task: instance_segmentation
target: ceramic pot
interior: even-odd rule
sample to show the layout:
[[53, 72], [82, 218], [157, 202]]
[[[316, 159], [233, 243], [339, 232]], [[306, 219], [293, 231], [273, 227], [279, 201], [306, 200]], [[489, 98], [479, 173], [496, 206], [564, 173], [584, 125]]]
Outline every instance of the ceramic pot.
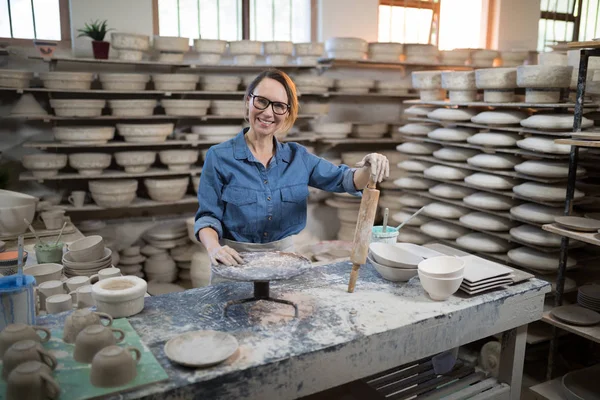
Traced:
[[[125, 334], [122, 330], [114, 328], [109, 328], [99, 324], [90, 325], [82, 329], [77, 335], [75, 341], [75, 348], [73, 354], [73, 358], [77, 361], [83, 363], [91, 363], [95, 355], [104, 348], [115, 345], [123, 341], [125, 337]], [[116, 333], [118, 337], [114, 337]]]
[[137, 375], [137, 366], [141, 357], [141, 351], [133, 347], [122, 348], [117, 346], [110, 346], [103, 349], [96, 354], [92, 361], [92, 366], [90, 374], [90, 380], [93, 385], [97, 387], [112, 387], [121, 386], [133, 380]]
[[[9, 324], [5, 329], [0, 332], [0, 357], [3, 357], [7, 349], [15, 343], [22, 340], [32, 340], [43, 343], [50, 341], [51, 335], [50, 330], [46, 328], [37, 326], [32, 326], [21, 323]], [[44, 332], [43, 338], [39, 336], [38, 332]]]
[[104, 326], [111, 326], [113, 321], [112, 317], [105, 313], [97, 312], [93, 312], [88, 309], [80, 309], [82, 310], [77, 310], [66, 317], [64, 326], [63, 335], [63, 341], [67, 343], [74, 343], [79, 333], [87, 327], [91, 325], [101, 325], [104, 318], [107, 322]]
[[44, 363], [53, 370], [57, 367], [57, 361], [55, 357], [44, 349], [39, 342], [32, 340], [23, 340], [13, 344], [12, 346], [7, 349], [3, 357], [2, 375], [5, 380], [8, 377], [11, 371], [21, 364], [28, 361], [38, 361]]

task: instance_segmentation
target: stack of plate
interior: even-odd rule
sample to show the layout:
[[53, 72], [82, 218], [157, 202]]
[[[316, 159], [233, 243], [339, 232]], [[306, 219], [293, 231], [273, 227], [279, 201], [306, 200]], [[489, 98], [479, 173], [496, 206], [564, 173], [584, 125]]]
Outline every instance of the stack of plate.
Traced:
[[577, 299], [577, 303], [583, 307], [596, 311], [600, 312], [600, 285], [596, 284], [592, 284], [590, 285], [586, 285], [579, 287], [578, 292]]
[[471, 255], [459, 257], [465, 261], [464, 278], [459, 289], [470, 295], [476, 294], [512, 284], [513, 280], [512, 269], [476, 256]]
[[144, 277], [142, 270], [143, 270], [142, 264], [146, 259], [146, 257], [140, 254], [140, 246], [132, 246], [128, 248], [121, 251], [120, 256], [119, 267], [123, 275], [133, 275], [142, 278]]
[[173, 222], [163, 223], [155, 226], [144, 233], [143, 236], [144, 241], [153, 247], [159, 249], [170, 249], [187, 244], [189, 241], [187, 234], [187, 227], [184, 221], [177, 221]]
[[191, 285], [191, 265], [192, 259], [194, 254], [199, 251], [198, 247], [195, 243], [190, 243], [185, 245], [174, 248], [170, 250], [170, 254], [172, 258], [176, 263], [178, 280]]
[[105, 247], [103, 256], [100, 259], [86, 262], [80, 262], [74, 261], [70, 255], [70, 252], [66, 252], [63, 256], [62, 261], [64, 268], [64, 273], [67, 278], [75, 276], [90, 276], [98, 273], [102, 269], [112, 267], [112, 252], [109, 248]]

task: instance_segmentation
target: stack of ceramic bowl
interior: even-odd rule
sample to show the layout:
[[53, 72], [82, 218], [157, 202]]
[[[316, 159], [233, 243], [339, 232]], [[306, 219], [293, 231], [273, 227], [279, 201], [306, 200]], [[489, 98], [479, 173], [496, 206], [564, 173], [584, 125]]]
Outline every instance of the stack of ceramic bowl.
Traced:
[[327, 40], [325, 44], [325, 48], [328, 58], [352, 60], [361, 60], [366, 59], [368, 48], [368, 43], [364, 40], [360, 38], [342, 37], [335, 37]]
[[166, 141], [167, 137], [173, 133], [174, 123], [164, 123], [162, 124], [117, 124], [117, 129], [120, 135], [123, 136], [126, 142], [143, 143], [157, 143]]
[[132, 73], [103, 73], [98, 75], [98, 78], [104, 90], [119, 91], [142, 91], [146, 89], [146, 85], [150, 80], [150, 74]]
[[452, 50], [440, 51], [440, 60], [442, 64], [447, 65], [454, 65], [452, 66], [464, 65], [468, 62], [471, 53], [471, 49], [454, 49]]
[[111, 46], [118, 51], [118, 58], [122, 60], [134, 61], [138, 61], [142, 60], [144, 52], [148, 50], [150, 46], [150, 40], [149, 36], [136, 34], [115, 32], [111, 34]]
[[389, 126], [384, 123], [377, 123], [373, 124], [353, 124], [353, 130], [351, 136], [358, 138], [365, 138], [369, 139], [380, 138], [387, 134], [389, 130]]
[[52, 128], [55, 140], [64, 143], [75, 145], [105, 144], [110, 140], [114, 138], [115, 131], [115, 127], [87, 126], [62, 126], [58, 127], [56, 126]]
[[405, 43], [404, 48], [405, 62], [409, 63], [428, 64], [437, 64], [438, 62], [439, 50], [435, 45], [410, 43]]
[[199, 135], [199, 139], [202, 140], [222, 142], [232, 138], [237, 135], [241, 131], [242, 127], [241, 125], [196, 125], [191, 127], [192, 133]]
[[200, 78], [200, 75], [179, 73], [175, 74], [165, 73], [156, 73], [152, 75], [152, 81], [153, 81], [155, 90], [168, 91], [194, 91]]
[[399, 62], [400, 58], [403, 53], [403, 44], [399, 43], [374, 43], [368, 43], [368, 58], [373, 61], [384, 62]]
[[166, 203], [180, 201], [185, 195], [189, 185], [189, 178], [187, 177], [169, 178], [150, 178], [144, 179], [144, 184], [147, 190], [149, 197], [153, 200]]
[[95, 175], [101, 175], [104, 169], [108, 168], [110, 166], [112, 158], [111, 154], [107, 153], [73, 153], [69, 155], [69, 164], [72, 168], [77, 169], [80, 175], [92, 176]]
[[34, 177], [39, 178], [46, 178], [58, 175], [58, 171], [67, 165], [67, 154], [57, 154], [45, 153], [43, 154], [36, 154], [24, 155], [22, 158], [22, 163], [25, 168], [31, 171]]
[[414, 87], [412, 85], [412, 80], [410, 76], [402, 79], [390, 80], [386, 80], [376, 81], [374, 86], [375, 92], [380, 93], [385, 95], [396, 96], [403, 96], [408, 95], [410, 90]]
[[0, 69], [0, 87], [9, 88], [28, 88], [33, 77], [33, 72], [18, 70]]
[[299, 65], [305, 65], [316, 66], [319, 58], [323, 55], [324, 49], [323, 43], [311, 42], [313, 43], [294, 43], [294, 55], [296, 58], [296, 63]]
[[415, 89], [419, 90], [420, 100], [425, 101], [431, 101], [444, 100], [446, 97], [445, 92], [442, 88], [441, 77], [441, 71], [416, 71], [412, 73], [412, 84]]
[[418, 265], [418, 273], [421, 284], [432, 300], [442, 301], [447, 299], [459, 289], [464, 277], [465, 262], [461, 258], [450, 256], [438, 256], [421, 261]]
[[11, 107], [10, 116], [15, 117], [43, 117], [49, 114], [35, 98], [31, 93], [27, 93], [22, 95], [12, 108]]
[[482, 49], [474, 50], [470, 54], [471, 65], [478, 67], [492, 67], [494, 64], [494, 59], [499, 55], [498, 51]]
[[361, 78], [345, 78], [343, 79], [336, 79], [334, 86], [337, 92], [341, 93], [352, 94], [367, 94], [375, 85], [375, 81], [371, 79]]
[[197, 63], [203, 65], [216, 65], [220, 62], [222, 55], [226, 50], [227, 42], [222, 40], [204, 39], [194, 39], [194, 50], [199, 54], [198, 56]]
[[130, 151], [126, 152], [117, 152], [114, 154], [116, 163], [124, 168], [127, 173], [142, 173], [147, 171], [155, 161], [156, 157], [156, 152], [150, 151]]
[[512, 102], [514, 99], [514, 92], [517, 85], [517, 68], [491, 68], [489, 69], [477, 69], [475, 72], [477, 89], [484, 89], [484, 101], [487, 102], [503, 103]]
[[97, 235], [93, 235], [75, 241], [67, 246], [67, 250], [63, 256], [62, 260], [65, 276], [69, 277], [76, 276], [90, 276], [96, 274], [102, 269], [111, 267], [112, 263], [112, 251], [106, 247], [103, 238]]
[[561, 89], [569, 88], [573, 67], [552, 65], [548, 66], [538, 65], [527, 65], [517, 67], [517, 85], [522, 88], [526, 88], [526, 92], [525, 101], [529, 103], [556, 103], [560, 101]]
[[242, 80], [242, 78], [238, 76], [220, 75], [208, 75], [200, 77], [200, 88], [205, 91], [215, 91], [232, 92], [237, 91], [240, 84]]
[[187, 150], [184, 149], [180, 150], [168, 150], [160, 151], [159, 154], [160, 161], [167, 166], [170, 171], [182, 172], [189, 171], [192, 166], [198, 161], [199, 155], [199, 150]]
[[40, 73], [40, 78], [42, 81], [45, 88], [50, 89], [86, 90], [89, 90], [94, 79], [94, 74], [86, 72], [60, 72], [52, 71], [54, 72]]
[[213, 100], [211, 103], [211, 114], [216, 115], [227, 117], [235, 117], [242, 118], [245, 113], [245, 105], [242, 101], [236, 100]]
[[[145, 232], [142, 237], [146, 243], [156, 249], [165, 250], [188, 244], [189, 240], [187, 236], [187, 227], [185, 221], [179, 221], [167, 222], [156, 225]], [[145, 254], [150, 256], [163, 253], [165, 251], [155, 251]], [[144, 253], [144, 249], [142, 249], [142, 253]]]
[[502, 61], [502, 66], [507, 67], [515, 67], [521, 65], [526, 61], [529, 56], [529, 51], [500, 51], [500, 57]]
[[323, 76], [312, 75], [308, 74], [302, 75], [297, 75], [293, 77], [293, 80], [299, 93], [301, 94], [312, 93], [327, 93], [334, 84], [334, 79]]
[[146, 117], [154, 114], [154, 110], [158, 104], [157, 100], [147, 100], [137, 99], [131, 100], [110, 100], [108, 101], [112, 116], [131, 117]]
[[145, 261], [143, 270], [147, 280], [161, 283], [170, 283], [176, 281], [178, 272], [175, 261], [170, 257], [168, 253], [161, 253], [148, 257]]
[[184, 55], [189, 49], [189, 38], [179, 37], [155, 36], [153, 45], [154, 49], [160, 52], [157, 60], [160, 62], [177, 63], [183, 63]]
[[172, 116], [190, 116], [197, 117], [206, 115], [211, 104], [211, 100], [202, 100], [180, 99], [161, 99], [161, 104], [165, 110], [165, 114]]
[[191, 268], [191, 264], [194, 254], [199, 251], [197, 244], [191, 243], [181, 246], [179, 246], [170, 250], [170, 254], [172, 258], [176, 263], [177, 271], [177, 276], [180, 283], [188, 286], [192, 286]]
[[475, 71], [442, 71], [441, 78], [442, 88], [449, 91], [448, 92], [450, 102], [472, 102], [476, 100], [477, 90], [475, 79]]
[[379, 242], [369, 244], [368, 261], [377, 271], [383, 278], [392, 281], [407, 281], [417, 275], [417, 267], [423, 258], [398, 246], [399, 245]]
[[106, 104], [106, 100], [88, 99], [50, 99], [50, 106], [54, 109], [55, 115], [63, 117], [101, 117], [102, 111]]
[[273, 41], [271, 42], [263, 42], [262, 52], [265, 57], [266, 63], [270, 65], [287, 65], [290, 57], [294, 50], [294, 43], [287, 41]]
[[[353, 241], [356, 227], [356, 220], [350, 215], [355, 214], [358, 216], [358, 211], [360, 208], [360, 198], [346, 193], [334, 193], [334, 197], [326, 200], [327, 205], [338, 210], [338, 215], [341, 215], [343, 219], [340, 219], [340, 228], [337, 234], [337, 239], [345, 241]], [[340, 212], [339, 210], [345, 210]]]
[[142, 271], [142, 264], [147, 258], [140, 254], [140, 246], [132, 246], [124, 249], [120, 252], [119, 268], [123, 275], [133, 275], [141, 278], [145, 277]]
[[235, 41], [229, 42], [229, 54], [234, 57], [234, 64], [239, 65], [245, 65], [243, 66], [254, 65], [256, 62], [257, 56], [261, 54], [262, 46], [262, 42], [258, 41], [244, 40], [239, 41]]
[[125, 207], [131, 204], [135, 199], [138, 186], [138, 181], [133, 179], [125, 179], [123, 180], [103, 180], [89, 181], [88, 184], [91, 195], [95, 203], [99, 206], [105, 208], [112, 208]]

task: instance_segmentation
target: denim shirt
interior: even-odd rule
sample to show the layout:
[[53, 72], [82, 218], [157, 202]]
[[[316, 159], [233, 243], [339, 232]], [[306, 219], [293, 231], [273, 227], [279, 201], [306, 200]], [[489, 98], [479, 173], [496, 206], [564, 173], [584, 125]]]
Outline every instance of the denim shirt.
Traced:
[[217, 232], [219, 237], [240, 242], [265, 243], [276, 241], [300, 232], [306, 226], [308, 186], [332, 192], [345, 192], [358, 196], [362, 194], [355, 188], [353, 180], [354, 170], [345, 165], [337, 166], [308, 152], [306, 148], [296, 143], [280, 143], [275, 138], [276, 151], [267, 168], [253, 156], [245, 140], [246, 128], [233, 138], [210, 148], [206, 155], [198, 191], [199, 208], [196, 214], [195, 233], [206, 227], [211, 227]]

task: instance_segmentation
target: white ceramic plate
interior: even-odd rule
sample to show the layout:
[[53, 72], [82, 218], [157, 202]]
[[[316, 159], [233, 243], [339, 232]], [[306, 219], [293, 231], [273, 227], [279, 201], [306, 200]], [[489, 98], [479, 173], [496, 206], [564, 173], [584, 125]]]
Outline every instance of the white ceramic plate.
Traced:
[[171, 339], [164, 345], [164, 351], [167, 357], [172, 361], [179, 364], [190, 367], [209, 367], [220, 363], [226, 360], [235, 353], [239, 346], [238, 342], [235, 337], [227, 333], [209, 330], [187, 332]]

